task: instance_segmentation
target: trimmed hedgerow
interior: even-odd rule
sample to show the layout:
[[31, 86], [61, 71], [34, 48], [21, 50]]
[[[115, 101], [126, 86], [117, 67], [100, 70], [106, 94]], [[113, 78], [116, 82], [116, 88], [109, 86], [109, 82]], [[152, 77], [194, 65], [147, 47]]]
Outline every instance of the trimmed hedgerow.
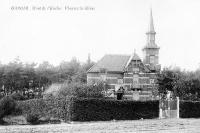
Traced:
[[23, 108], [22, 114], [27, 115], [25, 116], [30, 117], [32, 113], [33, 114], [37, 114], [37, 118], [45, 117], [48, 118], [57, 118], [61, 119], [65, 121], [99, 121], [114, 120], [112, 119], [119, 120], [134, 120], [143, 118], [144, 119], [148, 119], [157, 118], [159, 113], [159, 102], [157, 101], [118, 101], [114, 100], [98, 99], [87, 99], [67, 98], [51, 98], [47, 99], [34, 99], [25, 101], [21, 101], [17, 104]]
[[44, 99], [35, 99], [23, 101], [21, 101], [17, 103], [20, 108], [22, 108], [22, 114], [26, 116], [30, 116], [32, 114], [37, 114], [38, 118], [44, 117], [49, 118], [56, 118], [61, 119], [65, 121], [68, 121], [69, 119], [69, 108], [71, 101], [70, 103], [70, 98], [58, 98], [50, 97], [52, 98]]
[[180, 101], [180, 106], [179, 104], [180, 110], [180, 118], [200, 118], [200, 101]]
[[75, 99], [73, 100], [73, 104], [71, 107], [71, 120], [74, 121], [101, 121], [114, 120], [112, 119], [119, 120], [134, 120], [143, 118], [144, 119], [148, 119], [157, 118], [159, 114], [159, 101], [143, 101], [145, 102], [139, 101], [119, 101], [113, 100], [95, 99]]

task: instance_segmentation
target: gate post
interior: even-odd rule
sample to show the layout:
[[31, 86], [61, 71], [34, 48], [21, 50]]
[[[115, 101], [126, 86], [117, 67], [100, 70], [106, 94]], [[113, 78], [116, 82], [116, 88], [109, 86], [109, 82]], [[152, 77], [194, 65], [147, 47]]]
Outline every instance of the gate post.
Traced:
[[177, 97], [177, 118], [179, 118], [179, 97]]
[[159, 119], [160, 119], [164, 118], [162, 116], [162, 108], [159, 108]]

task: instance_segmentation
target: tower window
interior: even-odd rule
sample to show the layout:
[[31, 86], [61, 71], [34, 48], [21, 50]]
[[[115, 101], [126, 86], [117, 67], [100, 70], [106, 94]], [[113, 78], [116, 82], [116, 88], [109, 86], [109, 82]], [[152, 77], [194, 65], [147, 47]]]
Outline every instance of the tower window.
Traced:
[[154, 64], [155, 62], [155, 56], [150, 56], [150, 64]]

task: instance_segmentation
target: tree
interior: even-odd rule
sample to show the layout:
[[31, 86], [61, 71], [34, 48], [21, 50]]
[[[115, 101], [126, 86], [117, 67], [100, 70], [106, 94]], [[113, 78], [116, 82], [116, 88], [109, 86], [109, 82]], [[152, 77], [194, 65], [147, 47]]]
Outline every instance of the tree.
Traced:
[[158, 81], [159, 87], [158, 92], [159, 90], [159, 94], [161, 94], [164, 98], [167, 93], [167, 91], [169, 91], [173, 92], [173, 93], [175, 97], [177, 96], [182, 97], [184, 95], [184, 91], [182, 89], [185, 87], [184, 82], [184, 75], [180, 70], [179, 68], [164, 68], [160, 75], [159, 76]]
[[71, 58], [73, 59], [69, 62], [64, 61], [60, 63], [60, 70], [61, 76], [65, 81], [66, 82], [70, 82], [68, 83], [75, 81], [76, 81], [76, 77], [78, 76], [78, 72], [80, 71], [81, 67], [80, 62], [75, 58]]
[[200, 74], [198, 71], [198, 69], [196, 72], [182, 71], [180, 69], [166, 68], [161, 72], [161, 73], [158, 79], [159, 89], [159, 93], [164, 96], [165, 95], [167, 91], [172, 91], [175, 97], [179, 96], [178, 97], [183, 100], [191, 100], [195, 101], [196, 100], [200, 100]]

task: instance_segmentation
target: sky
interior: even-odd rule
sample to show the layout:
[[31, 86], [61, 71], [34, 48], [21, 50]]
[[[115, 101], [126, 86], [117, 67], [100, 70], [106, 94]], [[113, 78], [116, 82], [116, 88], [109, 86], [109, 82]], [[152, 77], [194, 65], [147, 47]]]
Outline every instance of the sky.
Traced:
[[[81, 62], [86, 62], [89, 52], [91, 56], [91, 60], [96, 61], [100, 60], [105, 54], [112, 54], [131, 55], [135, 49], [137, 54], [142, 58], [142, 49], [145, 44], [146, 46], [146, 34], [149, 23], [150, 8], [152, 8], [154, 23], [156, 33], [156, 43], [160, 48], [159, 61], [162, 67], [174, 66], [178, 66], [183, 70], [194, 70], [200, 67], [200, 1], [198, 0], [0, 0], [0, 63], [7, 63], [18, 57], [24, 62], [33, 62], [40, 63], [44, 61], [48, 61], [56, 66], [63, 60], [68, 61], [75, 57]], [[55, 10], [50, 10], [53, 6]]]

